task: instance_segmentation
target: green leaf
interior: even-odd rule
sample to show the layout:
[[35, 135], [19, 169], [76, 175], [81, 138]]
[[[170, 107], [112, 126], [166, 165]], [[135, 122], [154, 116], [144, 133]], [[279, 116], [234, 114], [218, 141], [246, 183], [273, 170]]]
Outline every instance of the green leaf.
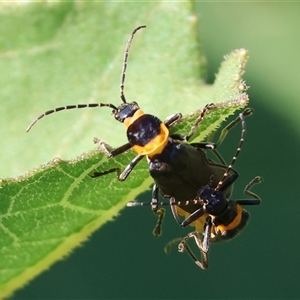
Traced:
[[[173, 128], [173, 132], [187, 133], [205, 104], [215, 102], [218, 108], [207, 114], [196, 134], [195, 139], [200, 141], [209, 133], [217, 128], [226, 117], [247, 104], [246, 87], [241, 78], [247, 58], [247, 52], [243, 49], [234, 51], [223, 62], [213, 87], [200, 83], [201, 69], [201, 57], [195, 31], [195, 17], [191, 16], [189, 3], [168, 4], [163, 2], [138, 4], [132, 3], [67, 3], [33, 4], [16, 8], [5, 7], [0, 10], [0, 29], [1, 69], [8, 71], [0, 76], [1, 98], [6, 100], [1, 115], [2, 129], [6, 128], [5, 124], [10, 124], [9, 130], [2, 131], [3, 148], [2, 163], [4, 175], [42, 165], [36, 169], [14, 179], [2, 179], [0, 189], [0, 211], [1, 215], [0, 230], [0, 298], [5, 297], [64, 256], [108, 220], [112, 220], [128, 202], [150, 187], [153, 182], [148, 173], [146, 161], [140, 162], [125, 182], [119, 182], [114, 172], [93, 180], [89, 175], [96, 170], [108, 170], [115, 167], [124, 168], [135, 155], [132, 151], [109, 160], [100, 150], [86, 151], [94, 147], [91, 141], [95, 135], [115, 146], [121, 146], [126, 140], [122, 125], [116, 123], [106, 108], [101, 108], [99, 112], [88, 109], [52, 115], [38, 122], [28, 135], [24, 131], [31, 118], [45, 110], [68, 104], [99, 102], [119, 104], [119, 80], [124, 48], [130, 33], [136, 26], [146, 24], [147, 28], [137, 33], [131, 47], [126, 78], [125, 94], [128, 101], [137, 101], [145, 112], [154, 114], [164, 120], [167, 116], [180, 111], [185, 114], [194, 111]], [[41, 164], [58, 154], [65, 159], [56, 158], [46, 165]], [[88, 152], [76, 159], [66, 160], [84, 151]], [[100, 114], [101, 118], [96, 121], [95, 116]], [[96, 124], [101, 126], [95, 131]]]

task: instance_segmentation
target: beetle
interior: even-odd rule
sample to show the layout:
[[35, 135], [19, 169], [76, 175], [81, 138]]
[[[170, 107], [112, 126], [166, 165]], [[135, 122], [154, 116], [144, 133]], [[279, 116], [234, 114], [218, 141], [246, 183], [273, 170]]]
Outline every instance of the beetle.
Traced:
[[[171, 246], [179, 241], [178, 248], [179, 253], [186, 250], [197, 266], [203, 269], [208, 269], [208, 254], [210, 247], [210, 243], [216, 243], [229, 240], [237, 236], [245, 227], [249, 221], [250, 215], [243, 207], [249, 205], [257, 205], [261, 204], [261, 200], [259, 196], [249, 190], [255, 185], [259, 183], [263, 180], [260, 176], [256, 176], [244, 189], [244, 193], [254, 199], [232, 200], [227, 198], [223, 192], [227, 185], [231, 185], [236, 178], [234, 174], [233, 176], [228, 178], [218, 189], [207, 186], [201, 187], [199, 191], [199, 200], [198, 209], [191, 214], [180, 208], [177, 209], [177, 214], [182, 215], [186, 218], [182, 223], [194, 226], [196, 230], [189, 233], [185, 238], [172, 241], [166, 246], [165, 251], [169, 252]], [[200, 260], [196, 257], [187, 244], [188, 240], [193, 238], [202, 255]], [[176, 221], [180, 222], [179, 217]]]
[[[215, 187], [210, 183], [199, 188], [196, 198], [192, 201], [187, 201], [182, 205], [178, 205], [177, 199], [171, 199], [170, 203], [175, 220], [183, 227], [190, 225], [197, 229], [190, 233], [179, 242], [178, 249], [180, 253], [186, 250], [189, 255], [200, 268], [204, 269], [208, 269], [208, 254], [211, 242], [215, 243], [229, 240], [237, 236], [245, 227], [249, 220], [250, 214], [242, 207], [244, 206], [261, 204], [261, 200], [259, 196], [251, 191], [251, 188], [262, 181], [261, 176], [257, 176], [244, 188], [244, 193], [253, 199], [234, 200], [230, 199], [232, 193], [228, 193], [228, 187], [232, 187], [233, 184], [239, 176], [238, 172], [232, 169], [232, 165], [236, 159], [244, 140], [245, 128], [245, 123], [243, 114], [239, 114], [242, 125], [242, 133], [239, 145], [237, 151], [222, 178]], [[199, 261], [187, 244], [188, 240], [193, 238], [201, 253], [201, 258]], [[166, 246], [165, 251], [169, 252], [171, 246], [180, 240], [176, 239]], [[181, 221], [179, 215], [184, 216], [185, 220]], [[230, 176], [230, 171], [233, 171]]]
[[[197, 156], [199, 167], [204, 167], [208, 165], [208, 161], [204, 153], [198, 149], [213, 149], [217, 146], [212, 143], [199, 143], [192, 145], [182, 145], [177, 141], [188, 141], [193, 135], [203, 119], [204, 115], [210, 110], [216, 107], [212, 104], [206, 105], [196, 120], [188, 135], [176, 134], [170, 135], [169, 128], [182, 118], [180, 112], [169, 117], [163, 122], [154, 115], [146, 114], [141, 110], [137, 102], [127, 102], [124, 92], [124, 87], [128, 56], [132, 40], [137, 31], [147, 26], [142, 25], [134, 29], [129, 38], [125, 48], [124, 57], [121, 75], [120, 96], [122, 102], [119, 106], [109, 103], [93, 103], [87, 104], [69, 105], [49, 110], [38, 116], [31, 122], [26, 131], [30, 131], [33, 126], [42, 118], [56, 112], [79, 108], [84, 108], [107, 107], [112, 109], [112, 113], [117, 121], [123, 123], [127, 129], [127, 143], [110, 151], [107, 146], [102, 140], [94, 139], [94, 142], [99, 144], [100, 148], [110, 157], [114, 157], [121, 154], [130, 149], [132, 149], [138, 154], [128, 165], [122, 172], [119, 168], [115, 168], [101, 172], [94, 172], [93, 177], [98, 177], [116, 171], [119, 180], [124, 181], [129, 175], [136, 165], [146, 156], [150, 163], [150, 174], [156, 179], [157, 163], [157, 158], [159, 155], [163, 158], [167, 158], [168, 153], [175, 151], [180, 147], [180, 156], [183, 155], [179, 160], [183, 159], [184, 153], [191, 158]], [[152, 210], [162, 218], [164, 214], [164, 210], [159, 210], [157, 198], [159, 185], [155, 185], [153, 193]], [[216, 169], [213, 173], [217, 173], [219, 178], [225, 169], [225, 165], [221, 167], [210, 165], [210, 169]], [[181, 174], [178, 179], [176, 171], [173, 175], [176, 181], [182, 177]], [[206, 180], [213, 174], [206, 175], [202, 181], [206, 182]], [[189, 192], [190, 196], [187, 198], [194, 198], [193, 192]], [[155, 235], [159, 235], [159, 228]], [[190, 164], [186, 167], [193, 167]]]
[[[258, 205], [262, 202], [259, 196], [250, 191], [251, 187], [263, 181], [261, 177], [257, 176], [245, 187], [244, 193], [254, 199], [236, 200], [230, 200], [234, 181], [235, 182], [239, 175], [233, 166], [241, 150], [244, 140], [246, 130], [244, 117], [252, 113], [251, 109], [246, 109], [240, 116], [224, 128], [220, 136], [219, 140], [223, 140], [230, 129], [241, 121], [242, 127], [242, 131], [239, 143], [235, 154], [232, 159], [231, 163], [227, 166], [219, 153], [215, 149], [214, 152], [222, 164], [218, 164], [206, 158], [204, 151], [195, 144], [180, 144], [180, 147], [175, 146], [178, 142], [170, 144], [170, 151], [166, 153], [164, 148], [163, 155], [154, 156], [155, 168], [151, 169], [151, 159], [150, 162], [150, 173], [155, 180], [154, 191], [159, 188], [165, 198], [170, 198], [170, 202], [163, 202], [159, 205], [170, 205], [174, 218], [182, 227], [195, 226], [196, 230], [192, 232], [180, 241], [178, 249], [181, 253], [185, 250], [200, 268], [204, 269], [208, 269], [208, 254], [211, 242], [215, 243], [232, 239], [242, 231], [248, 222], [250, 215], [242, 206], [247, 205]], [[202, 259], [197, 258], [187, 244], [187, 242], [190, 238], [194, 238], [196, 244], [200, 250]], [[153, 204], [153, 199], [152, 203], [134, 202], [127, 204], [132, 207]], [[168, 253], [171, 246], [180, 240], [176, 239], [168, 244], [165, 249]], [[179, 215], [186, 217], [183, 221], [180, 220]], [[156, 226], [160, 228], [161, 222]], [[153, 170], [157, 173], [151, 174]], [[158, 195], [154, 195], [156, 200]], [[204, 235], [202, 239], [200, 235]]]

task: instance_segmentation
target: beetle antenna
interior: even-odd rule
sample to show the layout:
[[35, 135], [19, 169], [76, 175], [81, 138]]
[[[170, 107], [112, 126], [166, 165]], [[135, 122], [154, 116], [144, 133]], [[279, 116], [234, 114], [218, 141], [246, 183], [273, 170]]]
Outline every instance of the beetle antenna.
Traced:
[[[214, 191], [215, 192], [219, 191], [225, 180], [228, 176], [238, 156], [241, 151], [242, 146], [244, 142], [245, 134], [246, 130], [245, 121], [245, 115], [250, 115], [252, 112], [253, 111], [249, 109], [247, 110], [246, 108], [245, 112], [239, 114], [239, 118], [232, 122], [233, 126], [240, 120], [238, 119], [240, 119], [242, 127], [241, 136], [238, 147], [235, 154], [232, 159], [231, 163], [229, 164], [227, 169], [224, 174], [223, 177], [218, 183]], [[230, 123], [228, 127], [232, 127]]]
[[30, 124], [26, 130], [27, 133], [40, 119], [41, 119], [45, 116], [49, 115], [50, 114], [64, 110], [74, 109], [81, 108], [87, 108], [104, 107], [108, 107], [114, 109], [112, 110], [117, 110], [117, 107], [112, 104], [98, 103], [89, 103], [91, 104], [86, 104], [70, 105], [62, 107], [60, 107], [50, 110], [47, 111], [35, 118]]
[[[159, 202], [158, 201], [157, 206], [170, 206], [174, 205], [179, 206], [187, 206], [201, 204], [201, 201], [203, 200], [198, 199], [195, 199], [191, 200], [182, 201], [172, 202]], [[151, 202], [142, 202], [134, 201], [130, 201], [125, 205], [128, 207], [133, 207], [146, 206], [150, 206], [154, 204]]]
[[139, 26], [133, 30], [133, 31], [129, 38], [125, 48], [123, 63], [121, 75], [120, 94], [121, 100], [125, 103], [127, 103], [125, 98], [124, 91], [125, 73], [126, 73], [128, 57], [129, 53], [129, 48], [130, 50], [131, 43], [136, 32], [141, 29], [147, 27], [144, 25], [140, 26]]

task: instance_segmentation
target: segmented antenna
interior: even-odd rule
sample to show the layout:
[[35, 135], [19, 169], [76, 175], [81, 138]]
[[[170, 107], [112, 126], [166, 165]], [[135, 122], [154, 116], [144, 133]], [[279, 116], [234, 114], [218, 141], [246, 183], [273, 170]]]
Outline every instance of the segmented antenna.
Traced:
[[81, 108], [87, 108], [104, 107], [108, 107], [114, 109], [112, 110], [117, 110], [117, 107], [112, 104], [98, 103], [91, 103], [89, 104], [84, 104], [72, 105], [68, 105], [63, 107], [59, 107], [51, 110], [49, 110], [40, 115], [32, 121], [26, 130], [27, 133], [40, 119], [41, 119], [45, 116], [49, 115], [50, 114], [64, 110], [74, 109]]
[[120, 94], [121, 100], [125, 103], [127, 103], [125, 98], [124, 91], [125, 73], [126, 73], [128, 56], [129, 55], [129, 51], [131, 44], [131, 43], [136, 32], [141, 29], [147, 27], [144, 25], [140, 26], [139, 26], [133, 30], [133, 31], [129, 38], [125, 48], [123, 63], [121, 75]]
[[[158, 201], [157, 206], [168, 206], [172, 205], [181, 206], [187, 206], [200, 204], [202, 200], [200, 199], [194, 199], [192, 200], [181, 201], [173, 202], [159, 202]], [[125, 205], [128, 207], [148, 206], [152, 205], [152, 202], [142, 202], [134, 201], [130, 201]]]
[[242, 146], [244, 142], [244, 139], [246, 130], [245, 121], [245, 117], [246, 115], [250, 115], [252, 112], [252, 110], [251, 109], [247, 109], [242, 113], [240, 113], [238, 118], [230, 124], [229, 124], [228, 128], [230, 128], [234, 126], [238, 121], [239, 123], [239, 119], [241, 120], [242, 129], [241, 136], [238, 147], [235, 154], [232, 159], [231, 163], [228, 165], [227, 169], [224, 174], [223, 177], [218, 183], [215, 189], [214, 188], [214, 193], [218, 191], [220, 191], [219, 190], [223, 184], [226, 177], [228, 177], [230, 170], [232, 169], [235, 162], [238, 156], [241, 151]]

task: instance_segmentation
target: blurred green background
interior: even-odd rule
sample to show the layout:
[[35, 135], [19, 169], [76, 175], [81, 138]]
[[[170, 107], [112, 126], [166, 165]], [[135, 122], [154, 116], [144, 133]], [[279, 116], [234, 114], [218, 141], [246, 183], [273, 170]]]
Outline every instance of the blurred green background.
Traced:
[[[236, 164], [240, 177], [235, 185], [234, 198], [243, 198], [243, 187], [256, 175], [262, 175], [265, 181], [254, 189], [263, 199], [262, 206], [249, 208], [252, 216], [249, 225], [241, 235], [230, 242], [211, 246], [210, 267], [206, 272], [197, 268], [187, 255], [177, 253], [176, 249], [169, 255], [164, 254], [163, 249], [166, 243], [177, 236], [183, 236], [182, 230], [176, 227], [170, 215], [165, 219], [163, 236], [156, 240], [151, 233], [155, 220], [149, 209], [124, 209], [116, 220], [107, 224], [67, 258], [56, 264], [14, 295], [11, 299], [109, 298], [148, 299], [159, 298], [258, 299], [290, 299], [299, 297], [300, 291], [297, 265], [299, 261], [298, 222], [299, 201], [297, 196], [300, 138], [298, 102], [299, 87], [298, 78], [300, 43], [299, 30], [300, 3], [237, 3], [194, 3], [193, 13], [199, 18], [198, 30], [202, 49], [207, 61], [207, 81], [211, 84], [224, 55], [237, 48], [243, 47], [249, 50], [250, 60], [246, 68], [245, 80], [250, 87], [249, 94], [255, 113], [251, 118], [247, 118], [247, 134], [245, 146]], [[236, 147], [239, 128], [231, 132], [220, 149], [226, 160], [230, 159]], [[101, 26], [114, 21], [108, 14], [106, 19], [98, 20]], [[60, 105], [73, 103], [64, 99], [64, 95], [58, 95]], [[67, 16], [69, 7], [63, 4], [59, 9]], [[11, 124], [2, 122], [1, 127], [15, 130]], [[151, 193], [146, 193], [139, 199], [146, 202]], [[149, 23], [138, 15], [138, 24]], [[9, 102], [11, 115], [7, 117], [13, 116], [14, 105]], [[28, 116], [21, 114], [17, 117], [31, 121]], [[15, 169], [9, 176], [17, 175], [20, 170]], [[135, 27], [137, 22], [133, 17], [131, 29]], [[119, 10], [126, 9], [126, 3], [122, 3]], [[171, 55], [177, 49], [166, 49]], [[173, 7], [175, 2], [162, 5]], [[28, 107], [37, 104], [27, 102]], [[33, 111], [40, 112], [40, 106]], [[142, 2], [135, 6], [144, 6]], [[24, 129], [27, 124], [24, 120]]]

